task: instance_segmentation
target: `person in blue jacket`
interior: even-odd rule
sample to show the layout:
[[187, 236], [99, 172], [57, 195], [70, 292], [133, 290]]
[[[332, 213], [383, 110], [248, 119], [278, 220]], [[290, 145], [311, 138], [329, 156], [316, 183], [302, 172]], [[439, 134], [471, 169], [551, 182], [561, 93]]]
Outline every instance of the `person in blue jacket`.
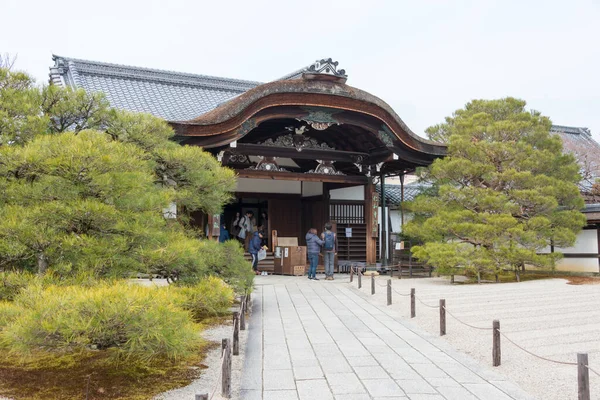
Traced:
[[325, 242], [317, 236], [317, 231], [315, 228], [311, 228], [307, 233], [305, 237], [307, 245], [307, 249], [308, 257], [310, 265], [308, 275], [308, 279], [317, 280], [316, 275], [316, 271], [318, 263], [320, 250], [320, 246]]
[[259, 274], [258, 267], [258, 253], [262, 247], [262, 241], [263, 235], [262, 231], [256, 231], [252, 237], [249, 244], [249, 252], [252, 258], [252, 267], [254, 271], [257, 276]]
[[228, 240], [230, 240], [230, 236], [225, 224], [222, 224], [220, 228], [219, 242], [222, 243], [223, 243]]

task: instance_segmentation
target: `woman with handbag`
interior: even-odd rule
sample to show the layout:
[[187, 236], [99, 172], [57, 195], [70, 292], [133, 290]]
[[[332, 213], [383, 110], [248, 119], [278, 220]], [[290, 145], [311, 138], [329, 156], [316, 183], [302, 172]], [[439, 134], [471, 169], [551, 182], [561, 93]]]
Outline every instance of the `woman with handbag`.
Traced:
[[248, 250], [252, 258], [252, 267], [256, 275], [260, 274], [259, 273], [258, 268], [258, 260], [259, 262], [258, 255], [259, 252], [262, 248], [262, 243], [261, 245], [263, 235], [262, 231], [258, 231], [253, 234], [252, 238], [249, 243], [249, 248]]

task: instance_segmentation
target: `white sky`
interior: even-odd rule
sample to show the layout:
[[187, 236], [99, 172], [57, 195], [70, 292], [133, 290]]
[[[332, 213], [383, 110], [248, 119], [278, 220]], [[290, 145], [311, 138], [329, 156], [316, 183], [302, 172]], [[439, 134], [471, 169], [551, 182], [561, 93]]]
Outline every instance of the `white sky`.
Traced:
[[69, 57], [234, 78], [262, 81], [273, 80], [323, 57], [338, 60], [349, 76], [348, 83], [371, 93], [388, 102], [413, 131], [422, 135], [425, 128], [438, 122], [471, 99], [513, 96], [525, 99], [530, 107], [541, 111], [556, 124], [589, 127], [595, 139], [600, 142], [600, 0], [419, 1], [415, 0], [363, 1], [353, 0], [335, 1], [237, 0], [153, 1], [113, 0], [93, 1], [1, 0], [0, 51], [18, 55], [16, 67], [28, 71], [40, 81], [46, 81], [52, 53]]

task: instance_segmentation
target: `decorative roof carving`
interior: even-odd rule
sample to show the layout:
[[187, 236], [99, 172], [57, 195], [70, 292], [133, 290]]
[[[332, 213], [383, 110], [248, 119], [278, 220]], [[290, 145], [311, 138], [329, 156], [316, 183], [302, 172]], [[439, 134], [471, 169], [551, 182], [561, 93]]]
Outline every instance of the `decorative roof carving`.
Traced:
[[337, 61], [333, 61], [331, 58], [325, 59], [317, 60], [311, 65], [307, 69], [306, 74], [312, 74], [329, 75], [341, 78], [348, 79], [344, 69], [337, 69], [339, 63]]
[[333, 161], [329, 161], [317, 160], [319, 164], [316, 168], [305, 173], [309, 174], [313, 174], [334, 175], [345, 175], [345, 174], [339, 171], [337, 171], [333, 165]]
[[259, 144], [261, 145], [278, 147], [295, 148], [299, 151], [303, 149], [335, 150], [334, 148], [325, 143], [319, 143], [316, 139], [308, 137], [298, 134], [288, 134], [277, 137], [274, 141], [273, 139], [269, 139]]
[[382, 129], [378, 131], [378, 136], [381, 141], [387, 146], [389, 147], [393, 147], [394, 135], [389, 129], [386, 125], [382, 125]]
[[322, 131], [335, 124], [340, 125], [341, 123], [336, 120], [333, 116], [336, 112], [337, 113], [341, 112], [341, 110], [325, 108], [311, 107], [301, 107], [309, 113], [306, 117], [301, 117], [295, 118], [299, 121], [303, 121], [308, 123], [313, 129]]
[[258, 156], [262, 159], [254, 166], [248, 167], [247, 170], [269, 171], [270, 172], [290, 172], [283, 168], [279, 167], [276, 161], [276, 157], [266, 157]]

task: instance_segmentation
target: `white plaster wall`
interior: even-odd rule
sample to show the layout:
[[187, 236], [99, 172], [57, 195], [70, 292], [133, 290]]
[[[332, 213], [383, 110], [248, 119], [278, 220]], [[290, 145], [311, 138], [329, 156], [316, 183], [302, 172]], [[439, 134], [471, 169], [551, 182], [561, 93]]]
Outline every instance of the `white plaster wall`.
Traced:
[[302, 195], [303, 197], [307, 197], [321, 195], [323, 194], [323, 183], [321, 182], [302, 182]]
[[596, 273], [600, 272], [599, 266], [597, 258], [562, 258], [557, 264], [556, 269], [559, 271], [582, 272]]
[[330, 200], [360, 200], [364, 201], [364, 186], [360, 186], [350, 187], [330, 190]]
[[584, 230], [579, 233], [577, 237], [575, 245], [573, 247], [565, 248], [560, 248], [556, 247], [555, 250], [565, 253], [598, 253], [598, 247], [597, 230]]
[[297, 194], [301, 194], [301, 181], [289, 181], [265, 179], [243, 178], [238, 178], [236, 191], [241, 192], [264, 193], [278, 193]]
[[[396, 209], [390, 211], [390, 215], [392, 219], [392, 232], [396, 233], [400, 233], [402, 232], [402, 228], [401, 224], [402, 220], [401, 215], [401, 211]], [[404, 214], [404, 222], [405, 224], [409, 222], [412, 218], [411, 214], [405, 211]]]

